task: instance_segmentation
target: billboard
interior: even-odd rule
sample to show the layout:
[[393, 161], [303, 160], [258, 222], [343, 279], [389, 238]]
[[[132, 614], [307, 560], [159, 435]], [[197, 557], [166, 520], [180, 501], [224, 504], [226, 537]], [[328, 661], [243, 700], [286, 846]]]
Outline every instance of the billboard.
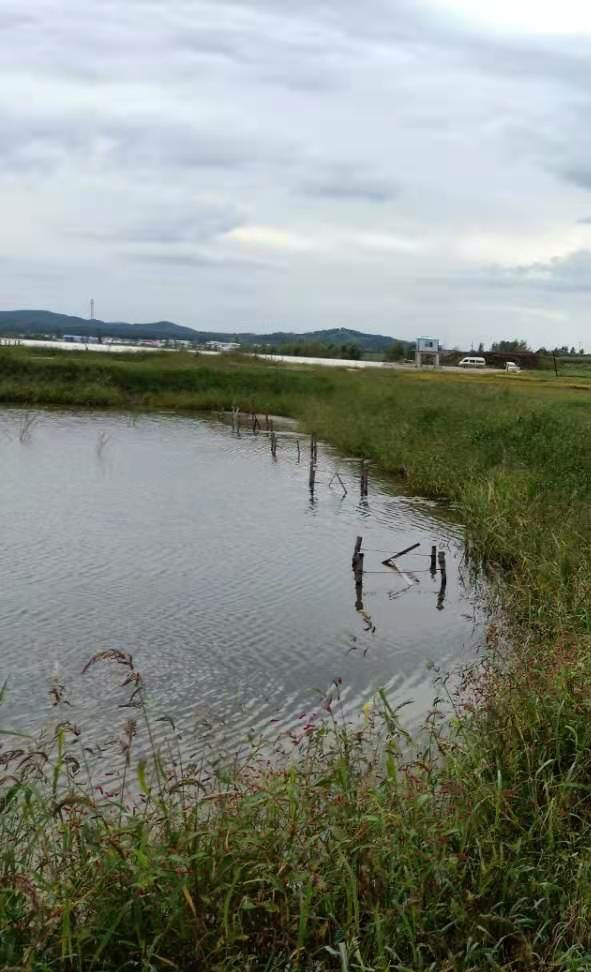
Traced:
[[417, 339], [417, 351], [423, 352], [439, 353], [439, 340], [434, 338], [421, 337]]

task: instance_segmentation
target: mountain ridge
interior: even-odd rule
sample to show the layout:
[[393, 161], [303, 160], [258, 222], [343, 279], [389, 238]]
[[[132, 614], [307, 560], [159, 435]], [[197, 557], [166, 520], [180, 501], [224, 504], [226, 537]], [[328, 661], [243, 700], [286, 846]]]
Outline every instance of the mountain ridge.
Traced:
[[187, 340], [202, 344], [208, 341], [235, 342], [245, 346], [269, 346], [279, 347], [286, 344], [317, 343], [340, 345], [355, 343], [365, 351], [380, 352], [389, 347], [395, 339], [389, 336], [372, 334], [348, 328], [328, 328], [305, 332], [275, 331], [259, 334], [248, 331], [227, 332], [214, 330], [201, 330], [167, 320], [142, 323], [132, 323], [121, 321], [109, 322], [96, 319], [92, 320], [45, 310], [24, 309], [11, 311], [0, 311], [0, 334], [23, 336], [42, 333], [58, 337], [67, 334], [126, 338], [138, 340], [160, 339]]

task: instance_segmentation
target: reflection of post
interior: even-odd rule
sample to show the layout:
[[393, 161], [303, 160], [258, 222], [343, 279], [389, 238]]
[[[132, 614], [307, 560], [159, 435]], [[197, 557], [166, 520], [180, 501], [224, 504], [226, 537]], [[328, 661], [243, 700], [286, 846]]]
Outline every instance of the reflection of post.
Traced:
[[315, 434], [312, 434], [310, 441], [310, 459], [312, 463], [316, 464], [317, 460], [317, 442]]
[[258, 429], [258, 419], [256, 413], [253, 412], [252, 417], [252, 431], [256, 436]]
[[300, 463], [301, 459], [301, 455], [300, 444], [299, 439], [296, 440], [297, 450], [297, 456], [298, 456], [297, 460], [298, 464]]
[[437, 610], [444, 610], [444, 605], [447, 581], [446, 564], [445, 551], [439, 551], [438, 558], [441, 581], [437, 601]]
[[430, 570], [432, 577], [434, 577], [436, 573], [437, 567], [437, 546], [433, 545], [431, 549]]
[[356, 600], [355, 607], [357, 611], [363, 611], [363, 574], [364, 554], [359, 552], [357, 559], [355, 571], [355, 586]]
[[367, 460], [362, 460], [361, 467], [361, 497], [366, 497], [368, 493], [369, 465]]
[[277, 434], [273, 431], [270, 436], [271, 453], [273, 458], [276, 459], [277, 455]]
[[311, 458], [310, 462], [309, 475], [309, 487], [311, 495], [313, 496], [315, 487], [315, 481], [316, 467], [314, 462]]

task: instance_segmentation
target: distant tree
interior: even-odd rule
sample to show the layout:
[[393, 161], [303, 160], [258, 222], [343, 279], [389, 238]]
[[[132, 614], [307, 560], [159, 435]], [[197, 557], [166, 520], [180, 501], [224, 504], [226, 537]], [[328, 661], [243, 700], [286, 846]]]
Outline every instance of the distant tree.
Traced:
[[575, 356], [577, 352], [576, 353], [576, 349], [573, 345], [570, 349], [570, 354], [573, 356]]
[[384, 354], [385, 360], [393, 362], [403, 360], [406, 356], [406, 347], [402, 341], [394, 340], [390, 346], [386, 350]]
[[350, 360], [360, 360], [362, 356], [362, 350], [357, 343], [353, 342], [346, 343], [341, 346], [339, 356], [342, 358]]
[[516, 339], [512, 340], [502, 340], [497, 342], [493, 342], [491, 346], [491, 352], [525, 352], [529, 350], [528, 346], [526, 341], [521, 339]]

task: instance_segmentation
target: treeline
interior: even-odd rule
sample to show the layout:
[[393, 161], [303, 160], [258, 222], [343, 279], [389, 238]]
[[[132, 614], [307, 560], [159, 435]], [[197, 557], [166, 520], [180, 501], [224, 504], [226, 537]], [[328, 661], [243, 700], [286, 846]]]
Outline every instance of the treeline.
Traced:
[[319, 358], [338, 358], [352, 360], [360, 360], [363, 355], [363, 349], [355, 342], [340, 344], [311, 341], [299, 341], [290, 343], [275, 345], [255, 346], [254, 351], [260, 353]]

